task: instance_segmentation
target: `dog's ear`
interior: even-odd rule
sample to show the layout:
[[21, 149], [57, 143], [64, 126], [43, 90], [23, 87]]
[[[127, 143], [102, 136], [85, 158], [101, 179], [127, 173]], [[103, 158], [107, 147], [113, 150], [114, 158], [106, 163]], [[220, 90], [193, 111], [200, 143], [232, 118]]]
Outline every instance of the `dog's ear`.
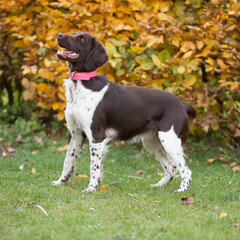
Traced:
[[106, 51], [102, 43], [101, 43], [95, 39], [94, 38], [94, 42], [93, 47], [90, 53], [87, 58], [85, 65], [85, 68], [87, 72], [93, 71], [102, 66], [108, 61], [108, 56]]

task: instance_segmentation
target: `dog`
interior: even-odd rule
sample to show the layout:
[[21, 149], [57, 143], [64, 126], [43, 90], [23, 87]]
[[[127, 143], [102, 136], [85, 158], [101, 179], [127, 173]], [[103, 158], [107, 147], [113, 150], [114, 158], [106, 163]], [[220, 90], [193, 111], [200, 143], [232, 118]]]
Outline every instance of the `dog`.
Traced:
[[162, 186], [171, 181], [175, 174], [179, 171], [181, 176], [181, 184], [176, 192], [182, 192], [188, 189], [192, 179], [192, 174], [184, 159], [183, 147], [186, 145], [190, 124], [196, 116], [196, 110], [191, 106], [176, 96], [166, 91], [142, 87], [130, 86], [123, 86], [109, 81], [105, 75], [100, 75], [96, 73], [97, 68], [103, 66], [108, 60], [108, 55], [103, 45], [91, 35], [85, 32], [78, 32], [71, 35], [63, 33], [58, 33], [57, 40], [59, 46], [66, 49], [62, 51], [58, 50], [57, 57], [61, 60], [68, 61], [69, 71], [69, 78], [65, 80], [66, 96], [67, 101], [65, 112], [65, 116], [70, 137], [62, 173], [58, 180], [51, 183], [54, 185], [66, 184], [74, 172], [74, 166], [78, 155], [81, 151], [83, 146], [84, 140], [88, 137], [90, 149], [90, 181], [88, 187], [83, 191], [88, 192], [95, 191], [102, 180], [103, 172], [103, 161], [106, 150], [106, 145], [110, 139], [117, 139], [126, 141], [136, 138], [142, 139], [144, 148], [161, 164], [164, 171], [164, 176], [158, 183], [151, 185], [155, 187]]

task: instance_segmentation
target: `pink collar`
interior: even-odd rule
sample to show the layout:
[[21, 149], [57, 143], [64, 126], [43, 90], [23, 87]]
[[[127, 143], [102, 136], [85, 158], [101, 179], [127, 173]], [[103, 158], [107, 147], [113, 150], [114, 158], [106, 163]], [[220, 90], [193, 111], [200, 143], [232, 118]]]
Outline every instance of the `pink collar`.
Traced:
[[69, 78], [75, 80], [88, 80], [92, 77], [95, 77], [97, 75], [97, 71], [95, 70], [96, 71], [88, 72], [69, 72]]

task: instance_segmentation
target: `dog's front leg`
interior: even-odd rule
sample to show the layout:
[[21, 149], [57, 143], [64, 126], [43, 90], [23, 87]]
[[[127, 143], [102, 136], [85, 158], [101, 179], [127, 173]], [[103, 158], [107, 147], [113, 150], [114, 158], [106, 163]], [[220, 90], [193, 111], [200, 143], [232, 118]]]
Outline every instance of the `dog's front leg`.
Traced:
[[102, 141], [104, 142], [98, 143], [91, 143], [90, 146], [90, 159], [91, 157], [90, 164], [90, 182], [87, 188], [87, 189], [84, 190], [84, 192], [89, 192], [96, 191], [97, 188], [99, 184], [102, 180], [103, 170], [103, 164], [104, 156], [106, 149], [106, 140]]
[[67, 150], [66, 155], [64, 162], [63, 169], [62, 173], [60, 177], [57, 181], [53, 181], [52, 184], [53, 185], [57, 185], [66, 184], [71, 176], [72, 176], [74, 172], [74, 168], [77, 157], [79, 153], [82, 149], [83, 143], [85, 139], [85, 137], [81, 130], [80, 129], [76, 129], [74, 130], [70, 130], [70, 142], [69, 142]]

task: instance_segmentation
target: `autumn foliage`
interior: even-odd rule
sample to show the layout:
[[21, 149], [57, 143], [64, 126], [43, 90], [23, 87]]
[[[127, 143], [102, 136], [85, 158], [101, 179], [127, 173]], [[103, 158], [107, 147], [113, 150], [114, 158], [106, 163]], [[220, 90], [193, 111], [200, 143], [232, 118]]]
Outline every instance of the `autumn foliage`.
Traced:
[[222, 1], [179, 0], [175, 1], [151, 0], [91, 0], [34, 0], [23, 0], [13, 1], [1, 0], [1, 30], [0, 49], [1, 81], [15, 86], [18, 84], [24, 88], [23, 96], [26, 101], [36, 101], [40, 116], [45, 117], [52, 113], [58, 120], [64, 120], [65, 97], [62, 83], [67, 77], [67, 64], [58, 60], [55, 55], [58, 47], [56, 40], [57, 33], [62, 32], [70, 34], [77, 31], [86, 31], [93, 35], [104, 44], [108, 52], [110, 60], [99, 72], [103, 72], [112, 81], [122, 84], [128, 84], [152, 87], [166, 90], [174, 93], [197, 108], [198, 116], [193, 127], [194, 132], [200, 134], [219, 130], [224, 137], [240, 137], [240, 119], [239, 115], [240, 103], [240, 88], [239, 84], [240, 74], [240, 4], [238, 0]]

